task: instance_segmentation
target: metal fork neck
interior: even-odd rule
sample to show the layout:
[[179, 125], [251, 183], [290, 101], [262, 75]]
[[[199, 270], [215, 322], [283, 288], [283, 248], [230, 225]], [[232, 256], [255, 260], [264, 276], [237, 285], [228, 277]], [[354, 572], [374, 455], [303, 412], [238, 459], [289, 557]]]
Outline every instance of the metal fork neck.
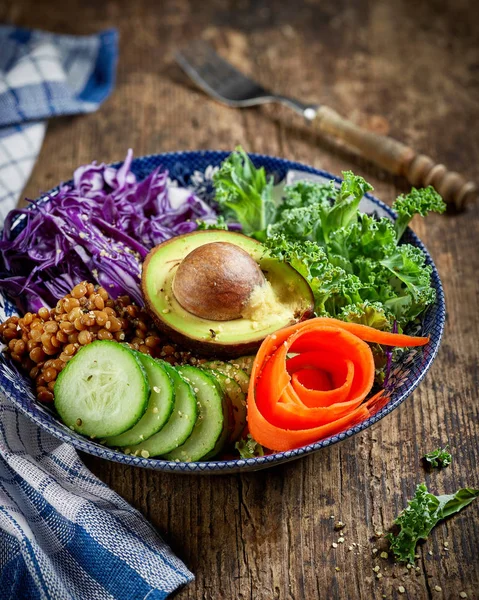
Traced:
[[305, 104], [293, 98], [288, 97], [280, 95], [274, 95], [273, 97], [275, 101], [276, 101], [287, 106], [308, 120], [313, 120], [316, 116], [319, 108], [318, 104], [310, 105], [312, 104]]

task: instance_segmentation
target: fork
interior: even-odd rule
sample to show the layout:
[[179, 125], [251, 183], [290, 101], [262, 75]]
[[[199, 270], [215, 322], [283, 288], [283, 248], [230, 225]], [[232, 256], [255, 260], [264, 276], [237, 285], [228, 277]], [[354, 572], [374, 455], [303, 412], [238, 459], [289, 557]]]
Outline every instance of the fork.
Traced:
[[322, 134], [327, 134], [339, 139], [358, 151], [360, 155], [393, 174], [403, 176], [414, 186], [433, 186], [448, 204], [453, 204], [460, 211], [477, 196], [478, 189], [472, 181], [467, 182], [461, 174], [449, 170], [442, 164], [438, 164], [428, 156], [418, 153], [409, 146], [390, 137], [377, 134], [362, 128], [344, 118], [330, 107], [318, 104], [306, 104], [296, 99], [271, 92], [255, 81], [247, 77], [218, 55], [208, 43], [198, 40], [176, 53], [175, 58], [179, 65], [194, 82], [210, 96], [222, 103], [235, 108], [249, 107], [273, 102], [285, 105], [300, 114]]

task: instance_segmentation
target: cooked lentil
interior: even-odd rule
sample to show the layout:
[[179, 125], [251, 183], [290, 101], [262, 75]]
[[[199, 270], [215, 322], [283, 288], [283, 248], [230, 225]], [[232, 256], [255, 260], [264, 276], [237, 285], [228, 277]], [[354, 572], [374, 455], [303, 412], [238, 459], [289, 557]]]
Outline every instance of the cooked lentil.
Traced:
[[12, 316], [0, 325], [0, 341], [6, 345], [6, 351], [14, 361], [18, 362], [35, 383], [38, 401], [49, 403], [54, 400], [53, 389], [58, 374], [81, 347], [97, 340], [108, 339], [126, 343], [131, 347], [156, 358], [160, 357], [171, 364], [187, 363], [191, 356], [191, 352], [181, 351], [170, 341], [162, 338], [146, 311], [133, 303], [127, 295], [113, 300], [105, 289], [85, 281], [76, 285], [69, 294], [59, 300], [54, 308], [41, 307], [36, 315], [29, 312], [22, 317]]

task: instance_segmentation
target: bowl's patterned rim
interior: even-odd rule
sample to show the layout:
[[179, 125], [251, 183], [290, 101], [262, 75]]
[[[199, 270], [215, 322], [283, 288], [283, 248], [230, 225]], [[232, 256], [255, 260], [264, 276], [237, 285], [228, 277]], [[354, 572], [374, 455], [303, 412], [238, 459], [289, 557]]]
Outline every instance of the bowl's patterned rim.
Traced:
[[[107, 448], [75, 433], [58, 421], [53, 412], [35, 401], [31, 385], [28, 381], [3, 354], [0, 360], [0, 387], [17, 408], [41, 427], [64, 442], [72, 444], [77, 449], [108, 460], [163, 471], [189, 473], [227, 473], [261, 469], [301, 457], [348, 438], [376, 423], [400, 405], [416, 388], [424, 377], [437, 354], [444, 328], [446, 312], [444, 294], [438, 272], [426, 248], [414, 233], [408, 228], [403, 240], [420, 248], [426, 254], [426, 261], [432, 268], [432, 284], [436, 291], [436, 303], [428, 309], [423, 317], [419, 331], [430, 336], [430, 343], [425, 348], [407, 351], [393, 368], [390, 385], [391, 397], [388, 403], [375, 414], [359, 424], [342, 432], [301, 448], [249, 459], [237, 459], [218, 461], [204, 461], [187, 463], [166, 461], [160, 459], [137, 457]], [[211, 178], [220, 162], [227, 156], [229, 152], [207, 151], [175, 152], [145, 156], [133, 160], [132, 169], [139, 177], [143, 177], [159, 164], [169, 169], [171, 183], [188, 186], [201, 196], [206, 198], [211, 192]], [[292, 169], [319, 176], [339, 183], [341, 179], [327, 172], [281, 158], [251, 153], [251, 157], [257, 166], [262, 166], [279, 181], [285, 177], [287, 171]], [[370, 194], [366, 194], [361, 206], [362, 210], [395, 219], [395, 215], [391, 208]], [[14, 313], [16, 307], [4, 296], [0, 295], [0, 321]], [[55, 193], [55, 188], [40, 197], [40, 201]], [[16, 226], [21, 228], [21, 220]]]

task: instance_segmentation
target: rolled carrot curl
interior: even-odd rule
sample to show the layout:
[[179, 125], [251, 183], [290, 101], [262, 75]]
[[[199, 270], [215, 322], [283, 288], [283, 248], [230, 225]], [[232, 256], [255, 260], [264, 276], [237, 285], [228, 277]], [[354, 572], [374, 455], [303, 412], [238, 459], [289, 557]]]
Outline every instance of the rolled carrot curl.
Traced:
[[267, 337], [260, 348], [253, 365], [248, 394], [248, 424], [250, 433], [257, 442], [270, 449], [278, 451], [288, 450], [312, 443], [359, 423], [370, 416], [369, 408], [376, 404], [384, 391], [366, 400], [373, 386], [375, 369], [373, 355], [367, 341], [394, 346], [418, 346], [426, 344], [429, 339], [382, 332], [369, 327], [321, 317], [309, 320], [279, 331]]

